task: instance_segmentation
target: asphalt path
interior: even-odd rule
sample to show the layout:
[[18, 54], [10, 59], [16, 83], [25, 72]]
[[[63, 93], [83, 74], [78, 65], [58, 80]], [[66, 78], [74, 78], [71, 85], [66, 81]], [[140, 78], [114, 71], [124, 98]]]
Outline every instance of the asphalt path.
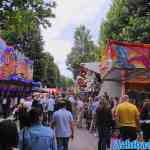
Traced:
[[97, 150], [97, 141], [98, 141], [97, 137], [90, 133], [85, 129], [76, 129], [75, 131], [75, 135], [74, 140], [70, 140], [69, 146], [69, 150]]

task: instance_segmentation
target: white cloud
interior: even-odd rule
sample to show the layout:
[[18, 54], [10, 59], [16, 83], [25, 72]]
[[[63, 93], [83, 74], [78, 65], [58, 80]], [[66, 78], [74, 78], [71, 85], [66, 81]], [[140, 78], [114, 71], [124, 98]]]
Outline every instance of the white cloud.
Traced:
[[61, 40], [57, 39], [49, 39], [45, 44], [45, 49], [46, 51], [50, 51], [51, 53], [54, 57], [56, 62], [60, 62], [64, 61], [64, 58], [65, 60], [67, 54], [69, 53], [72, 46], [68, 41]]
[[87, 0], [57, 0], [57, 6], [54, 12], [56, 14], [56, 18], [53, 20], [52, 24], [52, 28], [50, 28], [48, 32], [50, 33], [51, 38], [56, 38], [60, 36], [61, 36], [61, 34], [66, 27], [67, 25], [71, 24], [77, 26], [81, 24], [87, 24], [91, 22], [98, 14], [100, 12], [101, 12], [101, 16], [104, 17], [105, 13], [108, 10], [107, 5], [109, 8], [110, 1], [112, 0], [93, 0], [90, 2]]
[[68, 41], [53, 39], [50, 39], [48, 43], [47, 41], [45, 44], [45, 50], [50, 52], [53, 56], [55, 58], [55, 62], [59, 67], [61, 74], [65, 75], [66, 76], [72, 77], [72, 73], [68, 70], [67, 71], [67, 66], [65, 64], [66, 59], [67, 55], [70, 51], [72, 46]]
[[[79, 24], [84, 24], [91, 27], [92, 22], [94, 27], [96, 17], [98, 17], [98, 18], [99, 25], [105, 15], [109, 7], [111, 0], [93, 0], [89, 2], [88, 0], [57, 0], [57, 6], [54, 12], [56, 16], [56, 18], [52, 20], [52, 27], [47, 29], [43, 29], [42, 32], [44, 37], [45, 45], [45, 49], [46, 51], [50, 51], [53, 56], [54, 56], [55, 60], [59, 65], [60, 66], [65, 68], [65, 63], [66, 55], [70, 52], [71, 46], [72, 48], [73, 39], [65, 40], [63, 37], [64, 31], [66, 30], [72, 34], [73, 30], [68, 28], [72, 25], [75, 29]], [[94, 29], [92, 30], [97, 30], [97, 34], [99, 29]], [[66, 71], [64, 70], [63, 74]], [[67, 75], [68, 71], [67, 73], [64, 75]]]

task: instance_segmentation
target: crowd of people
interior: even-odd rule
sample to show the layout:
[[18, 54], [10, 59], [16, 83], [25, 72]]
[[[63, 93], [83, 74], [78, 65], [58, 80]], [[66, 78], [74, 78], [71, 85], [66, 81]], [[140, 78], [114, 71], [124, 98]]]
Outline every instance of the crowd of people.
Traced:
[[83, 97], [79, 95], [70, 94], [68, 95], [62, 93], [60, 96], [55, 96], [51, 94], [44, 94], [36, 93], [31, 96], [21, 99], [19, 104], [15, 106], [13, 110], [14, 120], [5, 120], [0, 123], [0, 150], [12, 150], [16, 148], [20, 150], [68, 150], [69, 140], [74, 138], [74, 128], [76, 127], [80, 129], [85, 128], [95, 135], [99, 138], [98, 146], [98, 150], [102, 150], [111, 149], [111, 139], [131, 140], [136, 140], [140, 135], [146, 142], [150, 140], [150, 99], [146, 98], [141, 108], [137, 108], [133, 102], [127, 94], [119, 98], [117, 97], [111, 97], [106, 93], [102, 96], [90, 95]]
[[125, 96], [120, 97], [120, 99], [117, 98], [116, 104], [111, 106], [111, 102], [109, 101], [104, 98], [100, 101], [99, 106], [96, 111], [96, 126], [98, 130], [99, 140], [98, 146], [98, 150], [101, 150], [112, 149], [111, 144], [111, 139], [116, 139], [124, 141], [128, 140], [131, 141], [138, 140], [148, 142], [150, 139], [150, 99], [146, 98], [144, 102], [142, 107], [141, 108], [137, 108], [137, 107], [129, 97], [128, 95], [123, 95]]

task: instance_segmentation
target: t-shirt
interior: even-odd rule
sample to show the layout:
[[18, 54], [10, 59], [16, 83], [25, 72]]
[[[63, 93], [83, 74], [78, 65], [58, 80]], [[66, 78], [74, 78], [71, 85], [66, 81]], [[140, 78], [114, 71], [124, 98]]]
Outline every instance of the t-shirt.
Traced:
[[54, 111], [55, 100], [53, 98], [49, 98], [51, 99], [48, 99], [48, 111]]
[[32, 101], [25, 101], [24, 103], [26, 107], [30, 110], [32, 106]]
[[83, 108], [84, 104], [81, 100], [78, 100], [77, 103], [77, 109], [79, 110]]
[[56, 137], [70, 137], [71, 135], [71, 129], [70, 124], [73, 120], [73, 117], [70, 111], [68, 111], [64, 108], [62, 109], [61, 109], [57, 111], [53, 114], [53, 122], [55, 122], [56, 126], [55, 130], [56, 134]]
[[118, 116], [120, 128], [121, 127], [125, 126], [136, 127], [136, 121], [138, 117], [139, 119], [139, 112], [136, 106], [128, 102], [124, 102], [120, 104], [119, 104], [116, 109], [117, 116]]
[[7, 104], [7, 99], [4, 98], [2, 102], [2, 104]]
[[75, 100], [74, 97], [70, 96], [69, 99], [70, 102], [74, 105], [75, 104]]

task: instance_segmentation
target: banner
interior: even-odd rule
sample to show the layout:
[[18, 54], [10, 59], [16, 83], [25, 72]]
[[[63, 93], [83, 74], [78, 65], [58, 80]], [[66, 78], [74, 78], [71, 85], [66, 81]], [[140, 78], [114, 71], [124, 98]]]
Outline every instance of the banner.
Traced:
[[6, 45], [5, 41], [1, 39], [0, 40], [0, 80], [30, 80], [30, 81], [32, 80], [33, 72], [33, 61], [30, 60], [21, 53], [13, 48], [13, 47]]
[[138, 68], [145, 69], [150, 69], [150, 44], [140, 44], [124, 42], [114, 41], [116, 40], [111, 40], [109, 43], [107, 53], [111, 56], [108, 56], [112, 59], [113, 67], [113, 68], [130, 69]]

